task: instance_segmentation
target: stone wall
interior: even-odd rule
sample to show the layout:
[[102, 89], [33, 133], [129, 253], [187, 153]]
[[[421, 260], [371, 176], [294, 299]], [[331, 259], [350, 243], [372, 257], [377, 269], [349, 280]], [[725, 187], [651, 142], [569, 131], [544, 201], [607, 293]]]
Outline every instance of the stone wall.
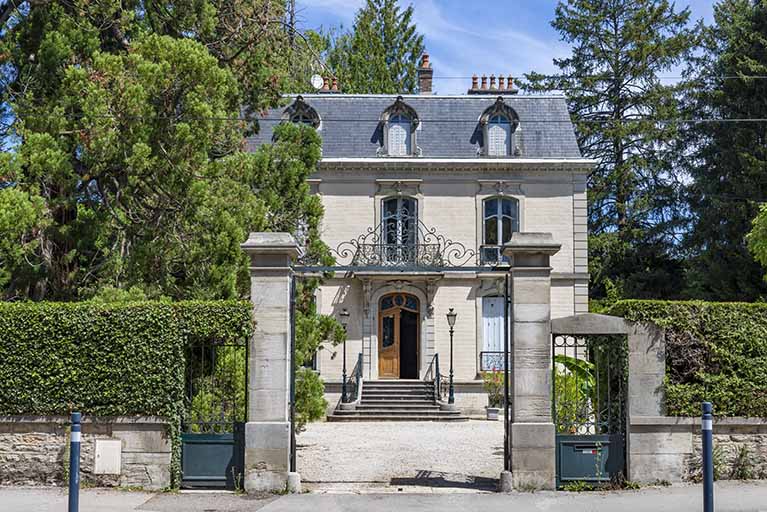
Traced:
[[[686, 417], [631, 417], [629, 455], [629, 477], [632, 481], [650, 483], [658, 480], [671, 482], [694, 481], [699, 479], [702, 444], [699, 419]], [[715, 461], [720, 470], [720, 479], [728, 479], [734, 477], [738, 468], [744, 469], [744, 464], [753, 478], [767, 478], [767, 418], [721, 418], [714, 421], [714, 445], [716, 452]], [[745, 460], [738, 460], [743, 446], [748, 451]]]
[[[147, 489], [162, 489], [170, 485], [171, 442], [168, 433], [168, 424], [164, 419], [153, 417], [128, 417], [92, 418], [84, 417], [82, 427], [81, 462], [81, 478], [84, 483], [99, 486], [141, 487]], [[69, 462], [69, 419], [61, 416], [0, 416], [0, 485], [66, 485]], [[95, 468], [96, 440], [120, 440], [120, 474], [108, 474]]]

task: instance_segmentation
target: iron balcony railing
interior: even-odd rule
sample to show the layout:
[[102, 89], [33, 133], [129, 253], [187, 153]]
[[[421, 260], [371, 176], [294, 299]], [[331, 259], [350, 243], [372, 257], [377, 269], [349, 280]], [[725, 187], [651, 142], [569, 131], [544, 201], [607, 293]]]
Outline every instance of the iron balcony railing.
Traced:
[[351, 403], [360, 401], [363, 382], [363, 354], [361, 351], [358, 355], [356, 363], [350, 375], [347, 379], [347, 401]]
[[381, 242], [372, 244], [359, 244], [352, 265], [377, 266], [405, 266], [434, 267], [443, 266], [445, 262], [443, 256], [441, 244], [421, 243], [408, 244], [404, 243], [385, 244]]
[[484, 372], [491, 371], [502, 371], [505, 369], [504, 362], [504, 351], [482, 351], [480, 354], [480, 371]]

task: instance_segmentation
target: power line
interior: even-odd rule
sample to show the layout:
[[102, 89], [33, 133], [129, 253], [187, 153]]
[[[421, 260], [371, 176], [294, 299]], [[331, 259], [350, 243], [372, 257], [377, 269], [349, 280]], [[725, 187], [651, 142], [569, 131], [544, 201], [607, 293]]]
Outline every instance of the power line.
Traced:
[[[166, 116], [162, 115], [144, 116], [105, 114], [90, 115], [82, 114], [19, 113], [14, 115], [15, 120], [32, 119], [56, 119], [62, 117], [69, 119], [108, 119], [124, 121], [131, 120], [143, 121], [160, 120], [169, 120], [179, 122], [203, 121], [260, 122], [283, 122], [288, 121], [281, 117], [260, 117], [256, 116], [252, 118], [219, 116]], [[767, 123], [767, 118], [683, 118], [679, 119], [669, 118], [632, 117], [619, 119], [554, 119], [524, 118], [518, 121], [522, 124], [614, 124], [637, 123], [677, 124], [739, 123]], [[419, 123], [438, 124], [458, 124], [479, 123], [479, 118], [459, 119], [419, 118]], [[331, 123], [359, 122], [376, 123], [382, 122], [380, 118], [341, 118], [323, 117], [320, 121]]]
[[[648, 77], [660, 80], [680, 80], [684, 79], [693, 80], [713, 80], [718, 79], [725, 80], [740, 79], [744, 80], [753, 79], [767, 79], [767, 75], [715, 75], [699, 77], [678, 76], [669, 75], [663, 76]], [[533, 73], [537, 78], [558, 79], [607, 79], [614, 78], [617, 76], [613, 74], [578, 75], [540, 74]], [[490, 77], [490, 75], [485, 75], [461, 76], [433, 76], [433, 80], [470, 80], [474, 78]], [[512, 78], [516, 80], [523, 78], [523, 75], [516, 76], [512, 75]], [[507, 75], [495, 75], [504, 79]]]

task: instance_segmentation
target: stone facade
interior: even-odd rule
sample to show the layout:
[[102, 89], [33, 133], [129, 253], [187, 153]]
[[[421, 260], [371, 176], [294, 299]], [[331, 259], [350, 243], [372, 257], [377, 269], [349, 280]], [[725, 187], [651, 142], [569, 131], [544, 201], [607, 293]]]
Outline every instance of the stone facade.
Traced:
[[[325, 211], [322, 227], [322, 238], [332, 249], [381, 225], [381, 201], [398, 194], [416, 199], [419, 219], [427, 227], [474, 252], [483, 244], [483, 203], [487, 198], [508, 197], [515, 199], [519, 207], [519, 232], [548, 232], [562, 247], [551, 259], [550, 309], [553, 318], [587, 312], [588, 285], [586, 233], [585, 180], [590, 166], [557, 167], [517, 162], [474, 162], [462, 164], [435, 164], [415, 162], [404, 172], [396, 162], [386, 161], [379, 164], [369, 163], [355, 167], [323, 162], [312, 180], [313, 189], [321, 198]], [[469, 272], [447, 268], [440, 272], [395, 271], [390, 273], [337, 273], [335, 278], [326, 280], [317, 295], [320, 313], [336, 316], [345, 308], [350, 314], [347, 348], [347, 359], [354, 362], [358, 353], [364, 353], [364, 378], [378, 379], [378, 302], [385, 293], [400, 291], [417, 296], [421, 302], [419, 361], [421, 376], [425, 373], [434, 354], [439, 352], [443, 368], [449, 348], [449, 337], [445, 314], [452, 307], [458, 315], [454, 339], [456, 382], [464, 385], [463, 389], [481, 392], [480, 353], [483, 349], [482, 301], [484, 297], [502, 295], [503, 272]], [[340, 383], [342, 363], [338, 348], [327, 347], [319, 355], [316, 367], [327, 384]], [[473, 397], [458, 398], [460, 408], [471, 415], [482, 408]], [[337, 258], [338, 265], [349, 264], [349, 260]], [[472, 258], [466, 265], [476, 265]]]
[[[168, 433], [168, 424], [164, 419], [152, 417], [130, 417], [90, 418], [86, 417], [82, 424], [81, 461], [81, 478], [84, 483], [99, 486], [139, 487], [152, 490], [159, 490], [170, 486], [171, 443]], [[68, 418], [55, 416], [2, 416], [0, 420], [0, 485], [65, 485], [69, 462], [69, 429]], [[121, 442], [120, 474], [97, 474], [94, 470], [96, 451], [96, 440], [117, 440]]]

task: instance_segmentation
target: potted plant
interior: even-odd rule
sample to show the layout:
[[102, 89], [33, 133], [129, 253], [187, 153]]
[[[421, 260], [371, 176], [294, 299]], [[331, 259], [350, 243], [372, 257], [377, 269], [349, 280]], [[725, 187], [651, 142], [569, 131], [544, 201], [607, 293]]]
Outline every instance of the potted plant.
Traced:
[[502, 406], [503, 402], [504, 376], [503, 372], [495, 370], [488, 372], [483, 372], [482, 376], [484, 389], [488, 396], [488, 405], [486, 409], [487, 420], [494, 421], [498, 421], [499, 411]]

